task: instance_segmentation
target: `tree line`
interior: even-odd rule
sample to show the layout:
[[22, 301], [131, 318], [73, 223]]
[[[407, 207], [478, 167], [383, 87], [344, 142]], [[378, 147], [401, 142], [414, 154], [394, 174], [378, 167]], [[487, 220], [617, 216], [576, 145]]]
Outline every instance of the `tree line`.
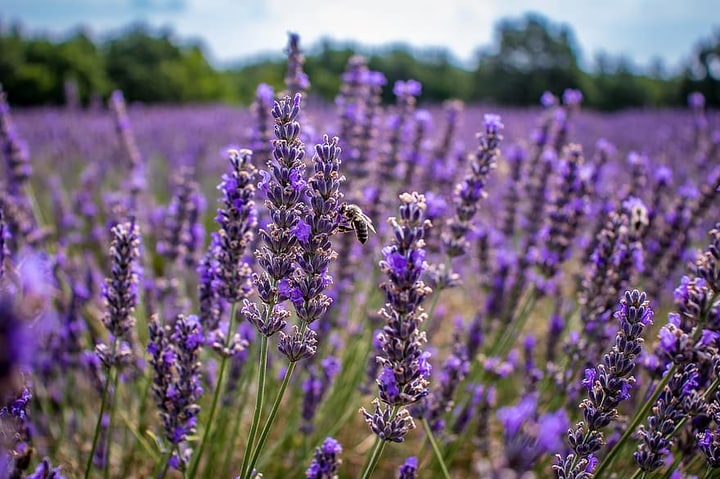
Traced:
[[[614, 110], [631, 107], [682, 106], [691, 91], [701, 91], [710, 106], [720, 106], [720, 29], [697, 43], [684, 65], [670, 74], [659, 60], [650, 68], [640, 69], [626, 58], [600, 55], [589, 69], [580, 68], [581, 53], [570, 27], [555, 23], [535, 13], [497, 23], [494, 44], [478, 50], [474, 66], [459, 65], [447, 49], [416, 50], [406, 45], [394, 45], [372, 50], [356, 45], [325, 40], [307, 49], [304, 68], [312, 82], [311, 93], [331, 101], [337, 93], [348, 59], [354, 54], [364, 54], [370, 68], [384, 73], [390, 86], [397, 80], [416, 79], [424, 85], [421, 101], [435, 102], [454, 97], [469, 102], [488, 102], [511, 105], [535, 105], [545, 90], [557, 92], [567, 88], [577, 88], [584, 92], [586, 106], [603, 110]], [[202, 43], [179, 40], [169, 29], [158, 30], [136, 23], [113, 37], [95, 40], [86, 32], [78, 30], [60, 39], [27, 33], [18, 25], [0, 26], [0, 81], [15, 105], [64, 104], [70, 98], [84, 105], [104, 99], [115, 89], [121, 89], [128, 100], [150, 103], [217, 102], [250, 104], [258, 83], [263, 82], [282, 90], [285, 65], [283, 57], [259, 58], [230, 67], [216, 68], [209, 63]], [[385, 101], [392, 102], [392, 88], [385, 88]]]

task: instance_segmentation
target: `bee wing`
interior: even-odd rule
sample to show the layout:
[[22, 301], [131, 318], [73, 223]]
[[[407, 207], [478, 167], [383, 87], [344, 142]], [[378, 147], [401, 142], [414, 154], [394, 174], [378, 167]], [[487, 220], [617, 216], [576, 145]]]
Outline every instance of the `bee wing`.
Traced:
[[373, 224], [372, 219], [363, 213], [360, 213], [362, 219], [366, 224], [371, 231], [376, 234], [376, 231]]

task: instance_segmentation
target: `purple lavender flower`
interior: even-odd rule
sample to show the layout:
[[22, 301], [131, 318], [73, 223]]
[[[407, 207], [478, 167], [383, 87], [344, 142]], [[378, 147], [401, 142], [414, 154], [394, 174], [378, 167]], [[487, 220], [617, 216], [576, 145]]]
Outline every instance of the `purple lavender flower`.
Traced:
[[545, 241], [540, 251], [538, 265], [545, 277], [551, 280], [557, 275], [560, 267], [570, 256], [570, 248], [588, 206], [588, 177], [584, 175], [582, 168], [584, 161], [581, 147], [575, 144], [571, 144], [566, 147], [560, 167], [560, 174], [559, 183], [552, 200], [547, 222], [541, 234]]
[[297, 267], [289, 278], [290, 298], [299, 319], [304, 323], [309, 324], [323, 317], [332, 301], [324, 292], [333, 281], [329, 273], [329, 264], [337, 257], [329, 238], [337, 232], [340, 222], [340, 203], [343, 197], [339, 187], [344, 179], [339, 172], [341, 150], [338, 146], [338, 139], [325, 136], [323, 144], [316, 145], [313, 159], [314, 173], [308, 182], [307, 199], [310, 206], [304, 219], [299, 218], [292, 229], [296, 236], [299, 249], [296, 259]]
[[2, 210], [6, 226], [9, 233], [5, 237], [7, 249], [11, 252], [18, 252], [23, 242], [32, 248], [40, 247], [48, 234], [47, 230], [39, 228], [37, 221], [33, 213], [30, 205], [25, 196], [17, 197], [13, 197], [8, 191], [0, 190], [0, 209]]
[[339, 360], [332, 356], [328, 356], [321, 361], [319, 365], [313, 364], [308, 369], [308, 378], [303, 382], [302, 389], [304, 394], [302, 404], [302, 413], [303, 423], [300, 428], [304, 433], [311, 433], [314, 429], [312, 422], [315, 416], [317, 409], [330, 386], [334, 378], [340, 370], [341, 365]]
[[148, 351], [151, 355], [150, 362], [154, 370], [153, 390], [163, 423], [165, 437], [175, 451], [175, 467], [183, 471], [186, 465], [186, 455], [180, 452], [179, 445], [195, 432], [197, 418], [200, 408], [197, 402], [203, 391], [201, 384], [199, 354], [204, 339], [198, 318], [194, 315], [186, 316], [181, 315], [176, 319], [174, 330], [161, 326], [155, 318], [149, 324], [150, 340]]
[[5, 240], [9, 238], [9, 233], [6, 227], [5, 219], [2, 207], [0, 207], [0, 281], [2, 281], [5, 273], [5, 266], [6, 258], [10, 255]]
[[139, 250], [140, 240], [137, 225], [132, 220], [131, 222], [119, 224], [112, 228], [113, 239], [110, 249], [112, 264], [110, 276], [106, 279], [102, 291], [106, 311], [103, 317], [103, 323], [111, 335], [113, 347], [109, 348], [104, 344], [97, 344], [96, 352], [106, 366], [117, 364], [126, 364], [130, 357], [130, 347], [128, 343], [131, 339], [131, 331], [135, 324], [134, 311], [138, 301], [138, 292]]
[[274, 91], [272, 87], [264, 83], [260, 83], [257, 88], [255, 98], [251, 107], [251, 111], [254, 121], [249, 136], [249, 147], [253, 152], [253, 156], [258, 164], [263, 165], [270, 161], [272, 150], [271, 150], [273, 131], [273, 126], [272, 117], [270, 113], [273, 107], [274, 97]]
[[674, 441], [672, 437], [680, 420], [688, 415], [687, 401], [691, 391], [698, 387], [698, 370], [696, 364], [686, 364], [683, 369], [673, 374], [668, 383], [663, 389], [655, 402], [652, 415], [648, 417], [647, 426], [641, 425], [638, 432], [640, 442], [633, 456], [637, 464], [643, 471], [650, 472], [662, 467], [672, 445]]
[[522, 473], [532, 469], [536, 461], [545, 454], [562, 448], [562, 437], [568, 430], [569, 420], [564, 410], [559, 410], [540, 415], [538, 411], [538, 393], [525, 394], [516, 405], [499, 408], [497, 412], [497, 418], [503, 426], [503, 434], [505, 466], [518, 473]]
[[291, 290], [288, 280], [295, 267], [298, 239], [295, 233], [299, 219], [307, 212], [304, 200], [308, 187], [304, 179], [305, 164], [304, 159], [305, 152], [303, 143], [300, 137], [300, 125], [297, 119], [300, 112], [301, 95], [297, 94], [293, 99], [286, 97], [275, 103], [272, 112], [275, 123], [275, 139], [273, 143], [273, 161], [268, 163], [269, 172], [260, 170], [261, 180], [257, 187], [267, 195], [266, 205], [269, 209], [270, 221], [266, 228], [260, 229], [259, 234], [263, 244], [255, 251], [255, 257], [263, 271], [259, 274], [253, 274], [253, 281], [263, 305], [260, 309], [255, 304], [245, 300], [242, 312], [243, 316], [254, 325], [260, 333], [268, 337], [283, 329], [290, 313], [279, 306], [280, 302], [288, 298]]
[[230, 303], [236, 303], [247, 297], [251, 289], [250, 281], [251, 271], [244, 258], [247, 247], [254, 239], [254, 229], [257, 223], [257, 214], [254, 201], [255, 187], [253, 183], [256, 171], [251, 162], [252, 153], [248, 150], [231, 150], [227, 152], [232, 172], [223, 176], [222, 181], [218, 188], [223, 192], [221, 200], [223, 207], [218, 209], [215, 220], [221, 226], [213, 241], [217, 244], [217, 279], [219, 283], [218, 293]]
[[288, 90], [289, 95], [294, 96], [299, 93], [305, 92], [310, 86], [309, 78], [302, 70], [305, 59], [299, 46], [300, 36], [296, 33], [289, 33], [288, 44], [285, 51], [288, 56], [287, 72], [285, 76], [285, 84]]
[[456, 390], [469, 371], [470, 362], [469, 362], [465, 345], [462, 341], [463, 332], [461, 323], [456, 326], [453, 336], [452, 350], [441, 367], [438, 377], [438, 387], [430, 392], [430, 394], [426, 399], [427, 405], [424, 412], [434, 433], [441, 432], [445, 428], [444, 415], [452, 409]]
[[380, 400], [376, 398], [372, 403], [375, 407], [375, 411], [371, 413], [362, 408], [360, 410], [372, 432], [376, 434], [382, 441], [402, 443], [408, 432], [416, 427], [414, 422], [408, 410], [402, 407], [397, 414], [393, 416], [391, 408], [380, 406]]
[[716, 294], [720, 293], [720, 223], [716, 223], [714, 228], [710, 230], [711, 242], [707, 248], [698, 258], [695, 266], [696, 274], [705, 281], [705, 284]]
[[143, 163], [143, 159], [137, 146], [131, 123], [128, 117], [126, 103], [124, 97], [123, 92], [119, 90], [114, 90], [110, 96], [108, 103], [110, 108], [113, 113], [113, 118], [115, 122], [115, 127], [125, 148], [126, 158], [132, 168], [137, 167]]
[[[432, 291], [419, 279], [426, 268], [423, 236], [431, 224], [423, 218], [426, 206], [423, 195], [405, 193], [400, 196], [400, 217], [389, 220], [394, 232], [394, 239], [391, 244], [383, 249], [384, 260], [380, 261], [380, 268], [389, 278], [379, 286], [385, 294], [386, 303], [379, 314], [387, 321], [378, 338], [383, 351], [376, 357], [381, 371], [377, 380], [381, 399], [386, 406], [383, 411], [377, 403], [375, 414], [370, 414], [363, 407], [361, 411], [374, 432], [385, 430], [379, 424], [387, 425], [388, 419], [384, 419], [390, 412], [390, 406], [400, 407], [411, 405], [428, 394], [428, 380], [430, 373], [429, 354], [422, 350], [422, 344], [426, 341], [425, 334], [418, 329], [425, 316], [421, 304], [423, 300]], [[409, 431], [409, 423], [402, 427], [392, 429], [397, 433]]]
[[485, 134], [478, 136], [479, 146], [470, 166], [470, 171], [463, 180], [456, 188], [454, 200], [457, 215], [448, 224], [449, 231], [443, 235], [443, 241], [447, 254], [452, 258], [465, 254], [469, 247], [467, 236], [472, 229], [472, 221], [477, 211], [479, 200], [487, 195], [486, 186], [490, 172], [496, 167], [497, 158], [500, 154], [499, 145], [503, 138], [501, 132], [504, 126], [499, 115], [487, 114], [484, 121], [485, 129]]
[[[27, 469], [33, 451], [32, 444], [32, 426], [29, 419], [28, 408], [32, 395], [26, 386], [19, 391], [2, 391], [3, 395], [0, 399], [0, 435], [3, 439], [0, 449], [0, 473], [7, 473], [7, 477], [22, 477], [21, 472]], [[2, 461], [6, 461], [6, 465], [2, 465]]]
[[303, 333], [297, 325], [294, 325], [290, 334], [282, 332], [278, 341], [278, 351], [286, 357], [290, 363], [296, 362], [313, 357], [317, 351], [317, 333], [311, 329], [306, 329]]
[[588, 398], [583, 400], [580, 405], [583, 411], [583, 420], [568, 432], [568, 441], [573, 451], [566, 456], [557, 455], [553, 469], [558, 478], [577, 477], [588, 466], [591, 456], [595, 456], [605, 443], [601, 430], [617, 418], [618, 414], [617, 408], [620, 402], [628, 398], [630, 389], [635, 381], [632, 371], [635, 367], [636, 359], [641, 352], [643, 339], [639, 337], [646, 326], [652, 323], [653, 312], [648, 306], [645, 293], [634, 290], [626, 291], [614, 316], [621, 323], [612, 349], [604, 355], [603, 362], [585, 371], [585, 378], [582, 382], [588, 392]]
[[217, 240], [211, 242], [206, 253], [203, 256], [198, 266], [197, 271], [199, 275], [198, 287], [199, 305], [199, 316], [203, 330], [207, 334], [218, 329], [223, 309], [223, 300], [219, 293], [218, 288], [217, 272], [219, 269], [216, 259], [219, 255]]
[[6, 94], [0, 85], [0, 146], [4, 154], [7, 171], [7, 185], [5, 185], [10, 195], [15, 198], [19, 198], [24, 197], [22, 190], [32, 173], [27, 144], [19, 137], [10, 114], [10, 108], [8, 104]]
[[705, 457], [709, 466], [714, 469], [720, 468], [720, 434], [707, 429], [705, 431], [697, 434], [698, 447]]
[[337, 479], [338, 466], [343, 462], [338, 457], [342, 452], [342, 446], [333, 437], [327, 437], [321, 446], [316, 449], [313, 460], [306, 472], [307, 479]]
[[646, 207], [638, 200], [630, 197], [620, 210], [610, 213], [605, 226], [599, 234], [579, 293], [580, 315], [584, 325], [583, 333], [588, 336], [591, 349], [587, 360], [594, 363], [611, 338], [606, 327], [613, 302], [613, 297], [629, 285], [641, 268], [642, 246], [639, 239], [646, 224]]
[[421, 92], [421, 84], [414, 80], [403, 81], [399, 80], [395, 84], [393, 90], [396, 97], [395, 112], [388, 119], [387, 123], [388, 133], [387, 142], [381, 150], [381, 154], [376, 171], [375, 185], [384, 185], [384, 188], [378, 191], [379, 195], [378, 201], [370, 202], [368, 214], [372, 218], [379, 215], [381, 206], [390, 207], [397, 193], [397, 180], [401, 178], [399, 169], [405, 167], [404, 163], [409, 156], [405, 150], [410, 139], [409, 135], [408, 126], [415, 110], [416, 98]]
[[189, 168], [181, 168], [176, 175], [174, 182], [174, 194], [167, 208], [161, 238], [158, 243], [158, 251], [172, 261], [178, 260], [182, 263], [191, 268], [196, 266], [198, 260], [197, 256], [200, 245], [203, 241], [203, 226], [199, 221], [205, 208], [205, 200], [200, 192], [198, 183], [192, 178], [193, 170]]
[[397, 477], [399, 479], [417, 479], [418, 460], [416, 456], [411, 456], [406, 459], [404, 463], [399, 467]]
[[30, 350], [24, 320], [17, 310], [17, 306], [7, 294], [1, 294], [0, 299], [0, 342], [2, 349], [0, 355], [0, 399], [4, 398], [10, 393], [15, 390], [14, 386], [18, 379], [18, 368], [27, 361]]
[[61, 468], [57, 467], [53, 468], [51, 463], [48, 458], [44, 458], [41, 462], [36, 468], [34, 472], [26, 476], [25, 475], [26, 479], [65, 479], [65, 476], [61, 474]]

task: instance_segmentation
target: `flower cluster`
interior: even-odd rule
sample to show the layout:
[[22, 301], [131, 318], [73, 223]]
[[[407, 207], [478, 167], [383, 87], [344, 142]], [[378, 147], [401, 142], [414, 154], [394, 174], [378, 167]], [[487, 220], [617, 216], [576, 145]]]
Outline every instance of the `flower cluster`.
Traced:
[[288, 89], [288, 93], [293, 96], [299, 93], [305, 92], [310, 86], [310, 82], [308, 77], [302, 69], [305, 59], [299, 46], [300, 36], [296, 33], [289, 33], [289, 37], [288, 44], [285, 51], [288, 56], [288, 66], [285, 78], [285, 84]]
[[109, 348], [104, 344], [98, 344], [95, 351], [106, 366], [127, 364], [130, 358], [131, 352], [130, 342], [135, 322], [134, 312], [138, 301], [138, 290], [139, 250], [140, 240], [137, 226], [135, 221], [118, 224], [112, 228], [113, 239], [110, 249], [112, 263], [110, 276], [105, 280], [102, 290], [106, 311], [102, 319], [103, 323], [111, 335], [113, 347]]
[[343, 196], [339, 188], [344, 178], [339, 171], [341, 151], [336, 137], [331, 140], [325, 135], [323, 144], [316, 145], [313, 160], [314, 173], [308, 182], [307, 196], [309, 207], [305, 218], [299, 218], [293, 228], [299, 249], [296, 259], [297, 267], [289, 277], [288, 290], [285, 296], [289, 297], [301, 322], [310, 324], [323, 317], [333, 300], [322, 292], [331, 284], [332, 278], [329, 273], [329, 264], [337, 257], [329, 238], [336, 233], [341, 220], [339, 209]]
[[5, 92], [0, 88], [0, 148], [2, 148], [7, 170], [7, 183], [6, 187], [11, 196], [17, 198], [22, 196], [22, 189], [32, 173], [32, 168], [29, 157], [28, 147], [24, 140], [20, 139], [10, 114], [10, 109]]
[[552, 280], [558, 273], [560, 266], [569, 258], [571, 245], [580, 226], [580, 222], [588, 207], [588, 170], [583, 168], [584, 164], [584, 159], [581, 145], [571, 144], [565, 148], [563, 158], [560, 164], [560, 173], [559, 184], [555, 191], [555, 195], [552, 201], [546, 225], [539, 235], [545, 240], [540, 252], [537, 261], [541, 271], [547, 278]]
[[471, 171], [456, 188], [454, 201], [457, 215], [449, 223], [449, 231], [443, 235], [443, 241], [447, 254], [451, 257], [461, 256], [467, 252], [469, 247], [468, 233], [472, 230], [472, 220], [477, 212], [479, 200], [487, 195], [486, 186], [490, 172], [495, 168], [500, 151], [499, 147], [503, 137], [501, 133], [504, 127], [500, 116], [487, 114], [484, 119], [485, 133], [478, 137], [479, 145], [470, 166]]
[[290, 313], [278, 305], [286, 299], [289, 290], [281, 288], [281, 280], [287, 280], [294, 269], [297, 253], [297, 243], [296, 228], [299, 220], [307, 210], [304, 200], [308, 186], [304, 178], [305, 162], [304, 144], [300, 138], [300, 125], [297, 119], [300, 112], [301, 95], [297, 94], [293, 99], [286, 97], [275, 103], [272, 112], [275, 123], [275, 139], [273, 143], [273, 160], [267, 164], [270, 172], [260, 170], [261, 180], [258, 187], [266, 194], [265, 205], [269, 211], [270, 223], [258, 232], [263, 244], [255, 252], [255, 257], [259, 265], [263, 270], [260, 274], [253, 274], [253, 281], [263, 305], [259, 308], [255, 303], [245, 300], [242, 310], [243, 316], [255, 326], [260, 333], [268, 338], [284, 328]]
[[343, 462], [338, 457], [342, 452], [342, 446], [333, 437], [327, 437], [321, 446], [317, 448], [312, 461], [306, 472], [307, 479], [337, 479], [338, 466]]
[[398, 479], [417, 479], [418, 460], [416, 456], [412, 456], [407, 458], [405, 462], [399, 467], [397, 475]]
[[636, 358], [641, 353], [643, 340], [640, 336], [646, 326], [652, 323], [653, 311], [649, 308], [645, 293], [634, 290], [626, 291], [614, 316], [619, 322], [619, 327], [612, 350], [604, 355], [602, 363], [585, 370], [585, 377], [582, 382], [588, 393], [588, 398], [583, 400], [580, 405], [583, 411], [583, 420], [568, 432], [568, 441], [573, 451], [564, 457], [559, 455], [553, 468], [557, 477], [565, 479], [579, 477], [593, 461], [605, 442], [601, 429], [607, 426], [618, 417], [618, 406], [620, 402], [629, 398], [629, 392], [636, 380], [632, 374], [636, 364]]
[[203, 241], [203, 226], [199, 222], [205, 207], [205, 200], [199, 190], [199, 185], [193, 178], [193, 168], [180, 168], [174, 180], [174, 194], [169, 204], [165, 215], [161, 238], [158, 242], [158, 252], [172, 261], [180, 261], [190, 267], [194, 267], [197, 262], [197, 253]]
[[673, 442], [672, 436], [681, 419], [685, 417], [690, 409], [688, 399], [693, 395], [689, 394], [698, 387], [698, 370], [694, 364], [688, 364], [680, 371], [673, 374], [668, 383], [660, 393], [653, 407], [653, 413], [648, 417], [647, 426], [640, 426], [639, 433], [640, 442], [633, 456], [638, 466], [644, 471], [650, 472], [662, 467]]
[[219, 294], [230, 303], [236, 303], [247, 297], [251, 288], [250, 282], [251, 270], [245, 259], [246, 250], [254, 237], [254, 229], [257, 224], [257, 214], [254, 201], [255, 189], [253, 183], [256, 170], [251, 163], [252, 153], [248, 150], [238, 150], [230, 149], [227, 153], [231, 169], [230, 173], [223, 175], [222, 181], [218, 188], [222, 193], [222, 208], [218, 209], [215, 220], [221, 228], [213, 237], [213, 241], [216, 246], [217, 276]]
[[[428, 395], [428, 380], [430, 373], [429, 354], [421, 349], [426, 340], [425, 335], [419, 328], [425, 316], [421, 304], [423, 299], [432, 292], [420, 278], [426, 268], [423, 236], [431, 224], [424, 217], [426, 205], [424, 195], [405, 193], [400, 196], [401, 203], [399, 218], [390, 218], [395, 240], [382, 250], [384, 258], [380, 263], [380, 269], [389, 278], [379, 286], [385, 294], [386, 304], [380, 312], [386, 323], [378, 337], [382, 350], [376, 359], [381, 367], [377, 382], [382, 402], [388, 406], [399, 407], [408, 406]], [[370, 415], [363, 407], [362, 412], [373, 431], [384, 430], [378, 425], [397, 420], [400, 416], [385, 418], [389, 408], [382, 412], [378, 403], [375, 413]], [[384, 432], [385, 440], [402, 440], [411, 425], [411, 418], [404, 416], [408, 419], [401, 423], [402, 427], [391, 434]]]
[[189, 450], [181, 452], [178, 446], [194, 433], [200, 408], [197, 403], [204, 390], [201, 385], [199, 355], [204, 339], [198, 318], [194, 315], [188, 316], [179, 315], [173, 328], [161, 325], [155, 317], [149, 324], [149, 338], [148, 351], [151, 355], [150, 362], [154, 372], [153, 391], [163, 424], [165, 438], [171, 445], [173, 452], [172, 464], [183, 471], [189, 456]]

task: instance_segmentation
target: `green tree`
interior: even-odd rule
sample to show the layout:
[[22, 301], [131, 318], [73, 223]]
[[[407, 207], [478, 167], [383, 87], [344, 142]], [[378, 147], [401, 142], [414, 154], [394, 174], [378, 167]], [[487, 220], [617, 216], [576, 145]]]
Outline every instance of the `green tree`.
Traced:
[[578, 49], [571, 29], [565, 25], [556, 25], [538, 14], [528, 14], [520, 19], [510, 19], [501, 21], [497, 28], [497, 45], [493, 48], [479, 52], [478, 66], [474, 76], [474, 98], [512, 104], [536, 104], [544, 91], [549, 90], [556, 92], [566, 88], [578, 88], [581, 83], [581, 74], [578, 64]]
[[680, 97], [677, 101], [685, 104], [688, 93], [699, 90], [705, 97], [707, 105], [720, 106], [720, 27], [707, 38], [700, 40], [695, 48], [689, 63], [685, 66], [679, 90]]

